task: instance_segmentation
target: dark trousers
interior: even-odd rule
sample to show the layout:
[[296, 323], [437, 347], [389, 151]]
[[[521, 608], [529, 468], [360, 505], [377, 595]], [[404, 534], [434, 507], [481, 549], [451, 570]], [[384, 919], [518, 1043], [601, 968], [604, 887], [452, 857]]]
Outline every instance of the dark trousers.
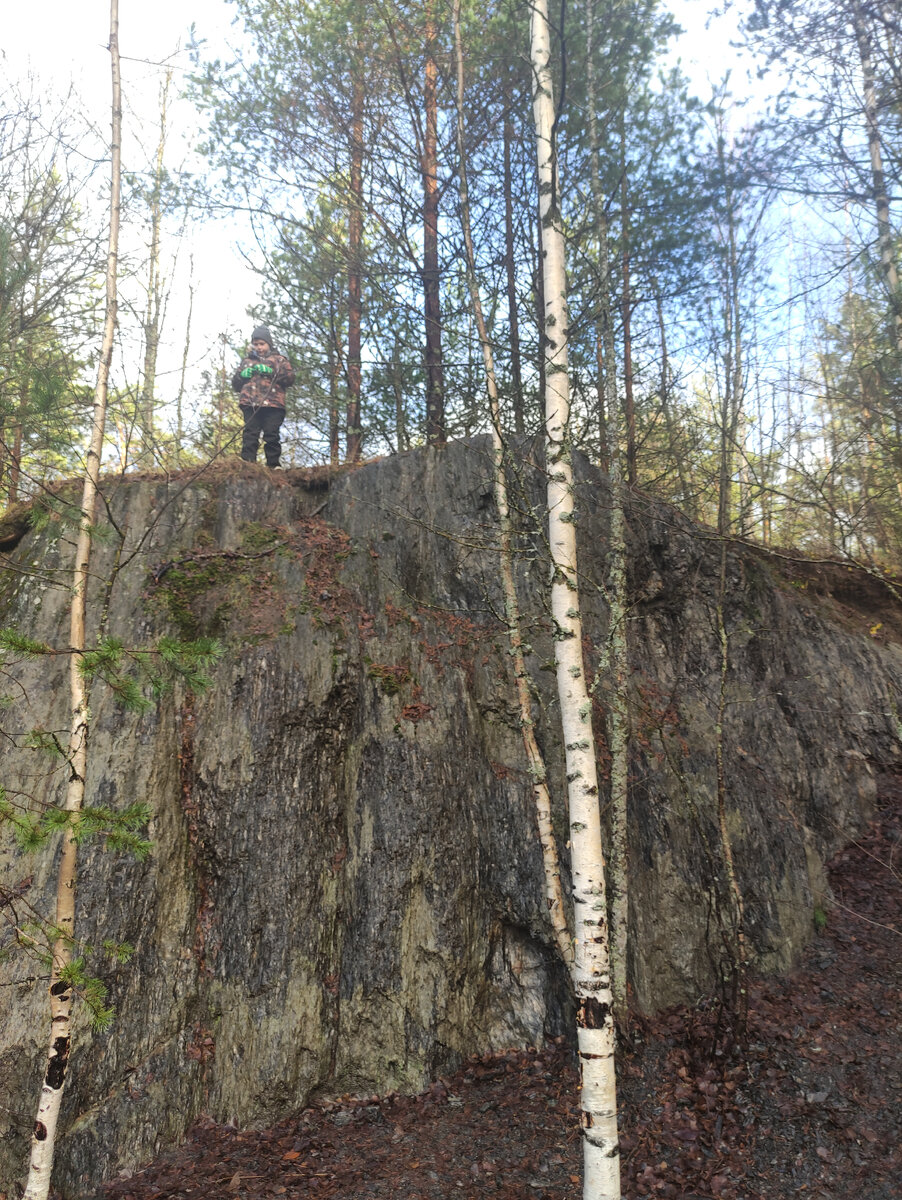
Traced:
[[261, 433], [263, 440], [266, 465], [273, 468], [279, 465], [281, 449], [279, 431], [285, 416], [284, 408], [242, 406], [244, 421], [241, 454], [242, 461], [256, 462]]

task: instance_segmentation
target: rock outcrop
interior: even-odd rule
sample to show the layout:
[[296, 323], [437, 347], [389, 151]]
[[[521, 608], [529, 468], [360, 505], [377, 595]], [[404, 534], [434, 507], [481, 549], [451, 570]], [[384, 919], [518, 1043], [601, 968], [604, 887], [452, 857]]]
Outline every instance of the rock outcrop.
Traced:
[[[414, 1089], [474, 1051], [539, 1041], [569, 1028], [568, 988], [548, 929], [529, 788], [502, 626], [488, 443], [480, 439], [380, 460], [346, 472], [266, 472], [237, 464], [190, 479], [126, 479], [108, 486], [109, 513], [126, 541], [97, 539], [94, 626], [116, 561], [107, 631], [133, 647], [164, 633], [217, 635], [228, 648], [206, 693], [169, 692], [144, 716], [124, 713], [106, 688], [94, 687], [88, 794], [96, 804], [151, 803], [153, 854], [144, 864], [85, 845], [79, 888], [79, 935], [95, 947], [107, 938], [135, 946], [130, 963], [101, 968], [119, 1015], [107, 1034], [79, 1028], [56, 1171], [57, 1186], [72, 1198], [179, 1138], [199, 1113], [244, 1124], [273, 1121], [317, 1094]], [[788, 968], [827, 901], [823, 863], [872, 813], [877, 773], [898, 763], [899, 616], [887, 591], [882, 627], [816, 573], [738, 546], [729, 549], [725, 617], [730, 649], [725, 730], [729, 824], [758, 969]], [[630, 973], [635, 1002], [646, 1010], [696, 998], [717, 986], [722, 896], [715, 815], [714, 716], [720, 684], [717, 624], [719, 542], [671, 510], [636, 496], [630, 506], [634, 749], [630, 803]], [[0, 1192], [23, 1172], [47, 1030], [42, 970], [17, 953], [0, 965]], [[2, 691], [14, 697], [0, 722], [7, 735], [2, 780], [15, 800], [58, 797], [61, 767], [20, 746], [27, 730], [67, 727], [66, 654], [7, 665]], [[549, 762], [561, 832], [563, 785], [544, 588], [548, 566], [541, 533], [541, 470], [520, 455], [518, 575], [528, 627], [541, 741]], [[52, 528], [13, 536], [0, 591], [0, 623], [61, 648], [66, 642], [68, 535]], [[605, 480], [583, 468], [579, 504], [588, 656], [597, 663], [605, 637]], [[27, 922], [26, 902], [49, 912], [56, 848], [26, 856], [4, 836], [1, 852], [4, 914]], [[603, 741], [604, 686], [598, 688], [598, 740]], [[872, 586], [865, 576], [849, 575], [850, 588]]]

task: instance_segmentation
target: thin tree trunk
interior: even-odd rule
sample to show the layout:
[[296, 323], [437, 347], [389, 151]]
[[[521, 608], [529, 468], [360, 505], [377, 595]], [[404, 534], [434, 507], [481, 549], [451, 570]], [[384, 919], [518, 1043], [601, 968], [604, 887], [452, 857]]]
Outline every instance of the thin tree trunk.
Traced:
[[505, 227], [505, 265], [509, 328], [511, 373], [515, 433], [522, 435], [525, 431], [525, 420], [522, 382], [518, 303], [516, 280], [515, 248], [513, 210], [513, 183], [511, 153], [514, 136], [514, 129], [510, 114], [510, 97], [508, 97], [508, 106], [505, 112], [503, 131], [503, 176]]
[[725, 617], [727, 552], [726, 538], [731, 524], [734, 451], [744, 398], [741, 319], [739, 296], [739, 272], [734, 195], [727, 169], [723, 125], [718, 128], [718, 160], [722, 177], [727, 228], [727, 258], [724, 274], [724, 385], [720, 419], [721, 455], [718, 495], [718, 531], [722, 539], [716, 616], [720, 654], [720, 673], [715, 735], [717, 810], [723, 873], [721, 884], [726, 891], [729, 917], [728, 942], [731, 975], [729, 1001], [739, 1037], [744, 1033], [747, 1007], [746, 964], [743, 903], [736, 873], [726, 808], [727, 792], [724, 746], [729, 646]]
[[155, 162], [151, 200], [151, 239], [147, 291], [147, 306], [144, 324], [145, 347], [141, 397], [139, 401], [142, 450], [145, 455], [153, 453], [155, 444], [154, 426], [156, 369], [161, 329], [162, 292], [160, 272], [160, 248], [161, 242], [163, 166], [165, 150], [168, 97], [172, 74], [171, 70], [166, 73], [160, 96], [160, 130]]
[[220, 363], [217, 373], [217, 385], [214, 398], [216, 402], [216, 428], [214, 446], [214, 453], [216, 457], [222, 454], [224, 449], [224, 441], [225, 407], [227, 400], [231, 400], [231, 393], [226, 363], [226, 355], [228, 348], [228, 338], [226, 334], [220, 334]]
[[[794, 546], [796, 542], [796, 522], [799, 512], [798, 506], [790, 503], [783, 505], [778, 539], [779, 543], [785, 546]], [[795, 439], [795, 420], [792, 405], [792, 395], [791, 390], [788, 386], [785, 390], [785, 405], [786, 411], [785, 424], [786, 432], [785, 439], [786, 447], [785, 454], [788, 461], [792, 461], [799, 453], [793, 449], [793, 443]]]
[[11, 427], [12, 443], [10, 454], [8, 482], [8, 505], [11, 506], [17, 502], [20, 477], [24, 427], [24, 416], [27, 409], [29, 390], [29, 380], [23, 380], [19, 401], [17, 418], [15, 424]]
[[335, 345], [334, 328], [330, 333], [328, 348], [329, 386], [329, 434], [330, 464], [333, 468], [340, 464], [340, 424], [339, 401], [340, 357]]
[[721, 399], [719, 419], [720, 429], [720, 455], [718, 489], [718, 505], [717, 528], [720, 536], [726, 536], [731, 525], [732, 503], [733, 446], [729, 431], [732, 404], [731, 393], [731, 373], [728, 371], [724, 384], [724, 394]]
[[637, 484], [637, 456], [635, 411], [633, 389], [633, 370], [631, 336], [631, 323], [632, 301], [631, 294], [630, 209], [625, 136], [625, 119], [621, 113], [620, 128], [621, 158], [621, 220], [622, 250], [621, 259], [623, 290], [622, 295], [624, 409], [626, 424], [626, 454], [627, 480], [630, 487]]
[[720, 653], [720, 672], [715, 737], [718, 826], [724, 877], [721, 884], [726, 889], [729, 915], [728, 946], [731, 973], [729, 1002], [736, 1028], [735, 1032], [740, 1040], [744, 1037], [747, 1017], [747, 954], [744, 926], [744, 905], [736, 871], [731, 837], [727, 819], [727, 784], [724, 747], [724, 726], [727, 698], [727, 680], [729, 665], [729, 642], [725, 620], [727, 541], [722, 538], [717, 606], [717, 624]]
[[893, 252], [893, 235], [890, 219], [889, 199], [882, 159], [882, 147], [877, 115], [877, 107], [870, 38], [858, 3], [853, 5], [853, 25], [859, 53], [864, 91], [865, 114], [872, 180], [873, 197], [876, 214], [880, 260], [890, 300], [893, 338], [896, 350], [902, 351], [902, 298], [899, 291], [899, 280]]
[[669, 371], [669, 360], [662, 298], [659, 288], [655, 285], [656, 308], [661, 351], [661, 377], [660, 388], [661, 404], [667, 430], [669, 451], [677, 470], [683, 507], [685, 512], [694, 518], [695, 514], [694, 498], [686, 474], [684, 458], [678, 439], [678, 432], [670, 406]]
[[193, 313], [194, 293], [194, 260], [192, 255], [190, 259], [189, 289], [189, 306], [187, 316], [179, 383], [176, 405], [176, 433], [175, 460], [176, 468], [180, 468], [184, 433], [184, 425], [183, 404], [187, 366], [190, 349], [190, 338]]
[[[902, 295], [899, 288], [899, 279], [894, 256], [894, 238], [890, 220], [889, 199], [882, 159], [882, 143], [877, 116], [877, 104], [871, 52], [871, 40], [859, 4], [853, 5], [853, 22], [862, 70], [866, 120], [873, 193], [876, 214], [880, 260], [890, 304], [890, 336], [897, 352], [902, 353]], [[895, 481], [897, 491], [902, 498], [902, 482], [897, 473]], [[893, 459], [899, 465], [900, 455], [898, 449]], [[887, 389], [892, 391], [892, 384], [885, 382]], [[895, 426], [898, 434], [898, 414]]]
[[546, 390], [545, 322], [545, 288], [543, 264], [544, 260], [544, 245], [541, 206], [537, 204], [535, 225], [536, 231], [536, 282], [535, 293], [536, 319], [538, 336], [537, 357], [539, 395], [544, 398]]
[[437, 172], [438, 119], [437, 96], [438, 70], [435, 54], [436, 28], [434, 14], [434, 0], [426, 0], [426, 54], [424, 84], [425, 129], [421, 169], [424, 192], [424, 265], [423, 270], [424, 292], [426, 389], [426, 437], [428, 445], [443, 446], [446, 440], [444, 403], [444, 384], [442, 351], [438, 233], [439, 196]]
[[106, 309], [99, 367], [95, 389], [91, 436], [86, 460], [70, 609], [70, 686], [71, 726], [68, 747], [69, 778], [65, 807], [69, 814], [58, 871], [55, 927], [59, 932], [53, 946], [50, 986], [51, 1028], [49, 1051], [33, 1135], [25, 1200], [46, 1200], [49, 1190], [59, 1115], [71, 1047], [72, 988], [63, 976], [73, 960], [79, 814], [84, 804], [89, 714], [87, 685], [80, 668], [85, 646], [86, 596], [89, 577], [92, 536], [105, 425], [109, 374], [113, 349], [117, 307], [117, 273], [121, 170], [121, 89], [118, 38], [118, 0], [111, 0], [109, 49], [111, 54], [112, 106], [110, 221], [106, 284]]
[[[761, 511], [761, 541], [764, 546], [771, 545], [771, 533], [773, 498], [772, 485], [772, 455], [765, 450], [764, 431], [764, 407], [762, 401], [761, 379], [756, 384], [755, 396], [756, 406], [756, 424], [758, 431], [762, 481], [764, 485], [760, 490], [759, 500]], [[825, 435], [824, 440], [825, 447], [829, 445], [829, 441]], [[828, 472], [827, 482], [828, 489], [830, 477], [832, 472]]]
[[[598, 409], [599, 455], [601, 468], [610, 473], [612, 463], [611, 428], [619, 430], [619, 414], [611, 410], [611, 398], [617, 404], [616, 381], [616, 361], [614, 348], [609, 246], [609, 228], [598, 165], [599, 145], [594, 60], [595, 0], [590, 0], [587, 15], [587, 85], [590, 144], [590, 178], [594, 210], [593, 215], [599, 255], [599, 287], [598, 310], [595, 322], [595, 338]], [[619, 447], [617, 447], [618, 465], [619, 471]]]
[[363, 134], [365, 91], [361, 65], [362, 47], [358, 41], [352, 102], [352, 127], [350, 181], [350, 204], [348, 228], [348, 392], [346, 446], [346, 462], [353, 463], [359, 461], [361, 453], [361, 332], [362, 316], [361, 255], [363, 224]]
[[619, 460], [611, 472], [612, 501], [610, 525], [608, 587], [610, 679], [608, 689], [608, 738], [611, 757], [610, 778], [612, 844], [611, 850], [610, 893], [612, 981], [614, 1010], [619, 1029], [626, 1030], [629, 1024], [627, 964], [628, 960], [629, 869], [628, 838], [629, 751], [630, 747], [628, 619], [626, 560], [626, 528]]
[[739, 488], [739, 537], [747, 537], [751, 535], [752, 487], [748, 459], [748, 449], [746, 424], [744, 420], [737, 433], [740, 443], [740, 463], [738, 484]]
[[602, 313], [601, 330], [604, 345], [610, 496], [608, 595], [609, 633], [607, 680], [605, 690], [608, 700], [608, 740], [611, 757], [610, 785], [612, 840], [610, 889], [612, 990], [616, 1021], [623, 1031], [628, 1025], [627, 973], [629, 873], [627, 833], [630, 731], [629, 712], [629, 660], [627, 632], [626, 532], [620, 442], [620, 417], [616, 393], [616, 364], [611, 303], [610, 268], [607, 221], [598, 165], [599, 143], [596, 113], [596, 86], [593, 54], [595, 5], [593, 0], [588, 9], [587, 76], [591, 162], [590, 176], [599, 245]]
[[596, 398], [598, 411], [599, 463], [602, 470], [609, 473], [610, 467], [609, 429], [606, 415], [607, 409], [607, 371], [612, 368], [608, 363], [604, 350], [604, 328], [603, 319], [599, 313], [595, 323]]
[[573, 978], [576, 1000], [584, 1158], [584, 1200], [616, 1200], [620, 1195], [620, 1168], [614, 1062], [615, 1034], [595, 741], [583, 660], [570, 432], [567, 288], [563, 230], [557, 190], [557, 168], [553, 138], [555, 120], [547, 0], [535, 0], [531, 7], [531, 55], [539, 201], [543, 228], [544, 324], [546, 367], [545, 415], [547, 498], [552, 569], [551, 598], [558, 700], [560, 704], [568, 791], [575, 942]]
[[[886, 549], [886, 533], [873, 498], [875, 488], [874, 464], [877, 459], [874, 443], [872, 406], [879, 407], [881, 383], [878, 373], [866, 370], [861, 359], [862, 348], [867, 344], [867, 334], [859, 328], [858, 309], [855, 305], [851, 279], [848, 278], [846, 295], [850, 312], [854, 367], [858, 382], [861, 423], [865, 435], [866, 451], [861, 460], [860, 471], [867, 511], [875, 522], [878, 539], [882, 544], [881, 549]], [[897, 492], [902, 499], [902, 480], [894, 471], [894, 480]]]
[[835, 546], [841, 540], [837, 535], [837, 526], [836, 515], [837, 511], [836, 490], [836, 473], [838, 461], [838, 449], [835, 422], [830, 421], [830, 437], [831, 469], [829, 475], [828, 495], [830, 504], [830, 545]]
[[[29, 419], [29, 408], [31, 396], [31, 385], [34, 368], [34, 348], [32, 338], [28, 337], [23, 348], [24, 364], [20, 369], [21, 385], [19, 391], [16, 417], [10, 431], [12, 435], [12, 445], [9, 449], [8, 506], [17, 503], [18, 497], [24, 439], [24, 430]], [[32, 320], [37, 321], [42, 295], [40, 268], [35, 279], [34, 294], [32, 298]], [[25, 325], [25, 312], [20, 310], [21, 326]]]
[[394, 337], [392, 351], [392, 382], [395, 401], [395, 419], [398, 454], [409, 448], [409, 440], [407, 436], [401, 370], [400, 339], [396, 332]]
[[513, 566], [513, 534], [504, 463], [505, 455], [493, 351], [485, 322], [477, 278], [469, 208], [463, 113], [464, 109], [464, 75], [460, 23], [460, 0], [453, 0], [453, 18], [457, 73], [457, 132], [461, 218], [466, 256], [466, 273], [474, 318], [482, 351], [492, 427], [493, 449], [494, 494], [499, 514], [500, 546], [500, 570], [505, 601], [505, 619], [516, 684], [522, 738], [532, 781], [539, 836], [543, 854], [546, 894], [551, 922], [559, 953], [569, 971], [573, 964], [573, 941], [568, 928], [561, 881], [560, 861], [554, 831], [546, 765], [535, 736], [532, 707]]
[[720, 469], [718, 496], [718, 533], [723, 537], [729, 532], [732, 516], [732, 487], [733, 465], [744, 390], [742, 328], [739, 295], [739, 270], [734, 195], [727, 171], [723, 128], [718, 130], [718, 159], [722, 177], [727, 228], [727, 259], [724, 278], [724, 388], [721, 403], [720, 422], [721, 426]]
[[5, 489], [7, 494], [7, 507], [11, 506], [13, 502], [9, 497], [9, 474], [10, 454], [7, 448], [7, 444], [8, 435], [6, 427], [0, 422], [0, 489]]

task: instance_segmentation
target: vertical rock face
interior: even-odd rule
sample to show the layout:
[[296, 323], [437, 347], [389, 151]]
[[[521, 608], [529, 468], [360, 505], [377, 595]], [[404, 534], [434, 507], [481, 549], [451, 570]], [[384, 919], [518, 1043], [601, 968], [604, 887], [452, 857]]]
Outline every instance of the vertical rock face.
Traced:
[[[244, 467], [181, 482], [124, 481], [110, 495], [111, 513], [127, 539], [111, 597], [109, 631], [128, 645], [146, 645], [161, 633], [216, 634], [228, 647], [210, 690], [196, 697], [177, 688], [142, 717], [122, 713], [102, 686], [94, 687], [88, 791], [92, 803], [150, 802], [154, 855], [143, 865], [85, 845], [79, 885], [79, 934], [93, 947], [110, 938], [136, 947], [128, 965], [100, 967], [119, 1014], [110, 1033], [77, 1032], [56, 1180], [70, 1197], [179, 1138], [199, 1112], [242, 1123], [272, 1121], [317, 1094], [415, 1088], [475, 1050], [537, 1042], [568, 1027], [568, 992], [546, 919], [539, 852], [502, 627], [488, 445], [480, 439], [376, 462], [318, 484], [299, 473], [276, 479]], [[898, 645], [877, 645], [865, 616], [789, 586], [759, 554], [731, 553], [726, 613], [731, 653], [725, 742], [730, 826], [754, 949], [762, 969], [785, 968], [812, 931], [815, 910], [825, 903], [822, 863], [871, 813], [876, 771], [898, 762], [895, 705], [902, 669]], [[635, 750], [630, 812], [632, 980], [636, 1001], [646, 1009], [696, 997], [714, 986], [719, 948], [713, 721], [719, 685], [716, 609], [718, 544], [663, 507], [634, 501], [631, 515]], [[23, 1171], [46, 1033], [43, 972], [18, 952], [0, 966], [0, 1191]], [[557, 797], [563, 794], [544, 584], [547, 566], [538, 517], [542, 478], [524, 450], [520, 463], [519, 582], [529, 625], [540, 732]], [[0, 590], [0, 624], [64, 647], [68, 548], [49, 533], [26, 535], [12, 553]], [[9, 665], [2, 690], [15, 697], [1, 724], [20, 744], [27, 730], [66, 728], [66, 662], [59, 656]], [[597, 663], [604, 644], [605, 488], [587, 469], [579, 488], [588, 654]], [[7, 839], [0, 848], [4, 911], [23, 926], [26, 901], [50, 912], [56, 847], [27, 857]], [[37, 803], [60, 795], [61, 768], [7, 742], [2, 782]], [[98, 541], [96, 611], [117, 550]]]

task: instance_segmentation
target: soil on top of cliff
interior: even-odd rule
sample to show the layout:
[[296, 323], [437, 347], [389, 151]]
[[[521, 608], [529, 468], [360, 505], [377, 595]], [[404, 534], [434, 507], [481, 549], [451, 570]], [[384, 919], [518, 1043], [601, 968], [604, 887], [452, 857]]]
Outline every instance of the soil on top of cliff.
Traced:
[[[781, 1200], [798, 1197], [819, 1200], [897, 1200], [902, 1176], [902, 1015], [897, 1005], [902, 973], [902, 878], [902, 779], [890, 779], [883, 788], [879, 818], [868, 832], [836, 858], [830, 870], [835, 902], [799, 969], [790, 978], [757, 980], [750, 990], [749, 1032], [744, 1055], [713, 1053], [714, 1012], [703, 1008], [674, 1011], [635, 1025], [632, 1048], [618, 1060], [624, 1196], [634, 1200]], [[457, 1196], [503, 1200], [562, 1200], [579, 1196], [581, 1151], [575, 1106], [576, 1075], [571, 1048], [556, 1043], [539, 1051], [514, 1051], [474, 1059], [418, 1096], [345, 1097], [307, 1109], [264, 1131], [245, 1131], [208, 1122], [197, 1125], [185, 1145], [98, 1192], [98, 1200], [185, 1200], [189, 1197], [306, 1200], [445, 1200]]]
[[[260, 480], [261, 472], [274, 488], [291, 487], [310, 493], [327, 492], [333, 479], [361, 468], [363, 464], [319, 465], [272, 470], [253, 463], [244, 462], [234, 454], [222, 454], [206, 463], [165, 472], [152, 471], [106, 472], [100, 479], [101, 488], [107, 495], [119, 486], [145, 482], [170, 484], [177, 491], [184, 490], [196, 483], [210, 485], [233, 479]], [[63, 501], [69, 506], [72, 519], [77, 520], [82, 481], [80, 477], [74, 476], [53, 481], [38, 495], [16, 503], [6, 510], [0, 510], [0, 552], [7, 553], [13, 551], [31, 527], [34, 510], [43, 503]]]
[[743, 546], [764, 560], [773, 572], [777, 583], [783, 582], [792, 588], [799, 603], [825, 607], [827, 616], [840, 626], [857, 633], [866, 632], [873, 640], [884, 644], [888, 642], [902, 643], [902, 580], [897, 569], [865, 566], [832, 558], [818, 558], [790, 551], [767, 548], [744, 542]]

